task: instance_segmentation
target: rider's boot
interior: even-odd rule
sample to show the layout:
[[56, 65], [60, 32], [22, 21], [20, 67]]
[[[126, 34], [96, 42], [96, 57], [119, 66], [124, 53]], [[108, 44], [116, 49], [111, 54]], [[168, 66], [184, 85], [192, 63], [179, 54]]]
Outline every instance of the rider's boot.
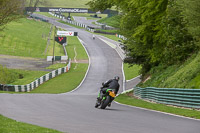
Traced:
[[97, 101], [98, 107], [101, 103], [101, 100], [99, 96], [97, 99]]
[[99, 105], [100, 107], [101, 101], [101, 100], [98, 96], [97, 98], [97, 101], [95, 105], [95, 107], [96, 109]]

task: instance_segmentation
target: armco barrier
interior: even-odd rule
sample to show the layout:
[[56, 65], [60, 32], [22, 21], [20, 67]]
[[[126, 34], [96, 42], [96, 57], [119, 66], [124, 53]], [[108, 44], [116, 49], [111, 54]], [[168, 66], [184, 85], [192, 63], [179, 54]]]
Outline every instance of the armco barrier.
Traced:
[[173, 105], [183, 107], [193, 108], [197, 108], [200, 109], [200, 89], [187, 89], [169, 88], [157, 88], [151, 87], [143, 88], [135, 87], [134, 90], [134, 96], [135, 96], [142, 99], [164, 104]]
[[25, 85], [4, 85], [4, 89], [2, 85], [0, 85], [0, 90], [8, 91], [21, 92], [29, 92], [34, 89], [38, 87], [40, 85], [44, 83], [44, 82], [49, 80], [63, 73], [64, 73], [68, 72], [71, 67], [71, 61], [70, 59], [68, 65], [62, 68], [60, 68], [49, 73], [43, 76], [42, 76], [29, 84]]

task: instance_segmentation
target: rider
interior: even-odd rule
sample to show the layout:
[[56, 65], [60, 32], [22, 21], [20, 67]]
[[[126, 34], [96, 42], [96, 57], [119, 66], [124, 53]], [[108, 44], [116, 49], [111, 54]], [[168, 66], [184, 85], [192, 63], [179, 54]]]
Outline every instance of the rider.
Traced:
[[[99, 104], [102, 99], [103, 97], [103, 94], [105, 94], [107, 89], [113, 89], [115, 93], [116, 94], [117, 94], [120, 86], [118, 82], [120, 78], [117, 76], [115, 76], [114, 79], [111, 79], [102, 84], [104, 86], [102, 87], [101, 88], [101, 89], [98, 95], [97, 99], [99, 102]], [[107, 105], [110, 106], [111, 106], [111, 104]]]
[[93, 33], [92, 39], [93, 37], [93, 41], [95, 39], [95, 35]]

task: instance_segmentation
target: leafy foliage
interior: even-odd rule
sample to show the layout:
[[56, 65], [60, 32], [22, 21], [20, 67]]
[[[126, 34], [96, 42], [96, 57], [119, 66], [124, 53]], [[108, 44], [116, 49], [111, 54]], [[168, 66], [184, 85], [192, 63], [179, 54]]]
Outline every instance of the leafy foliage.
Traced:
[[112, 3], [111, 3], [107, 0], [91, 0], [93, 1], [89, 1], [89, 2], [85, 4], [88, 5], [89, 5], [91, 10], [96, 11], [101, 11], [101, 12], [108, 8], [111, 8], [112, 7]]
[[8, 84], [14, 82], [18, 77], [19, 79], [19, 75], [17, 73], [13, 73], [8, 70], [10, 69], [7, 69], [7, 67], [0, 65], [0, 84]]
[[183, 6], [182, 7], [182, 12], [184, 13], [182, 13], [185, 19], [188, 23], [188, 29], [190, 33], [194, 36], [197, 41], [200, 41], [200, 22], [199, 24], [200, 18], [200, 1], [198, 0], [189, 0], [191, 1], [185, 0], [178, 0], [179, 5]]
[[29, 7], [38, 7], [40, 5], [44, 5], [49, 6], [49, 1], [45, 0], [26, 0], [28, 4]]
[[[191, 17], [190, 13], [189, 13], [184, 16], [184, 6], [177, 2], [179, 0], [151, 0], [153, 1], [145, 0], [108, 0], [106, 4], [104, 0], [98, 1], [94, 0], [90, 2], [93, 3], [92, 8], [100, 9], [104, 9], [110, 6], [110, 4], [115, 6], [122, 11], [121, 18], [121, 25], [120, 23], [121, 33], [128, 39], [124, 42], [127, 53], [127, 57], [125, 60], [125, 62], [132, 64], [136, 63], [142, 66], [142, 74], [144, 74], [151, 70], [152, 68], [161, 64], [168, 65], [178, 64], [183, 62], [194, 53], [199, 50], [199, 46], [195, 43], [194, 36], [191, 31], [192, 29], [188, 28], [190, 24], [187, 18]], [[194, 13], [194, 9], [189, 11]], [[191, 23], [195, 23], [192, 20]], [[186, 3], [191, 3], [187, 1]]]
[[0, 0], [0, 29], [2, 30], [4, 25], [10, 22], [19, 18], [20, 16], [21, 18], [20, 14], [22, 14], [24, 8], [24, 4], [25, 0]]
[[[99, 20], [97, 22], [103, 23], [110, 26], [117, 28], [121, 27], [120, 26], [120, 20], [121, 16], [117, 15], [115, 15], [111, 17], [107, 17]], [[115, 33], [116, 33], [116, 32], [115, 31]]]

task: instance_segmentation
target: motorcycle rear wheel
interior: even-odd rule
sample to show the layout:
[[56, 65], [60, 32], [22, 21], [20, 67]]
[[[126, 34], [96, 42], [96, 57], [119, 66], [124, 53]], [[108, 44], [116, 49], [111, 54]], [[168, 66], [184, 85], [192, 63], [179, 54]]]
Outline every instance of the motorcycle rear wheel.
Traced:
[[104, 109], [105, 109], [110, 102], [111, 101], [111, 97], [109, 96], [107, 96], [105, 100], [101, 103], [101, 107], [99, 108]]

